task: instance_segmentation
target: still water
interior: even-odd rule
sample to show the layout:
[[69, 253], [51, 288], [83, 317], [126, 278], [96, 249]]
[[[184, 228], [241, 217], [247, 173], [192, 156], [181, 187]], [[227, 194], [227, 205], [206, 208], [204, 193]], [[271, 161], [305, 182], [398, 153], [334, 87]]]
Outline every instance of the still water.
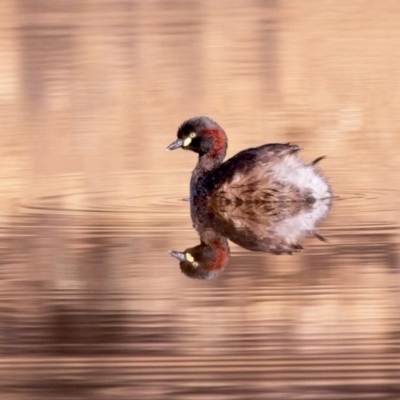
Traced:
[[[396, 0], [369, 1], [218, 1], [128, 1], [86, 0], [55, 1], [5, 0], [1, 1], [0, 134], [0, 398], [5, 400], [50, 399], [400, 399], [400, 206], [399, 202], [400, 88], [400, 5]], [[290, 255], [253, 252], [238, 245], [239, 238], [229, 242], [230, 253], [222, 271], [212, 280], [190, 279], [181, 272], [178, 261], [167, 253], [197, 246], [200, 241], [188, 200], [190, 175], [197, 157], [185, 151], [166, 152], [164, 148], [174, 140], [179, 123], [193, 115], [209, 115], [223, 126], [229, 137], [228, 157], [245, 148], [268, 142], [291, 142], [299, 144], [306, 162], [327, 154], [320, 167], [337, 196], [316, 222], [315, 234], [299, 235], [302, 248]], [[269, 210], [256, 209], [252, 219], [262, 227]]]

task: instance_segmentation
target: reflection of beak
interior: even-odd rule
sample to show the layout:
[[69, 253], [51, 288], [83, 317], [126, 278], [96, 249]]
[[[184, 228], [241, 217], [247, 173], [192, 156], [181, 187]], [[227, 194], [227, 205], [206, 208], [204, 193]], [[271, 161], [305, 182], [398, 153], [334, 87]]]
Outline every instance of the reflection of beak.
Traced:
[[170, 144], [166, 149], [167, 150], [174, 150], [183, 146], [184, 141], [181, 139], [177, 139], [177, 140]]
[[185, 253], [176, 251], [169, 251], [169, 254], [175, 258], [181, 261], [185, 261], [186, 260], [185, 255]]

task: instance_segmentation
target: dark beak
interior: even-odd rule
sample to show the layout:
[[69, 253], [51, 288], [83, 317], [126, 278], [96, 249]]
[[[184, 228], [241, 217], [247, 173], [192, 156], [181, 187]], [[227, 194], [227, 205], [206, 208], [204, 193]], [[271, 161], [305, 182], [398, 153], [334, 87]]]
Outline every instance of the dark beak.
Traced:
[[186, 260], [185, 255], [185, 253], [176, 251], [169, 251], [168, 253], [175, 258], [181, 261], [185, 261]]
[[169, 145], [166, 149], [167, 150], [174, 150], [183, 146], [183, 140], [178, 138], [178, 139]]

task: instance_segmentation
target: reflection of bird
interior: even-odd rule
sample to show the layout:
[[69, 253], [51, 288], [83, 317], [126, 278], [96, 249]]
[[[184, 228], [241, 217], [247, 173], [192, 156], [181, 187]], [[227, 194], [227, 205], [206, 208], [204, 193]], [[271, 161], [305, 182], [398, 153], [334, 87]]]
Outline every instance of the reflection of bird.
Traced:
[[233, 204], [235, 203], [226, 204], [222, 207], [218, 204], [207, 202], [195, 202], [191, 204], [191, 215], [194, 226], [201, 238], [204, 228], [211, 229], [240, 246], [251, 251], [259, 251], [277, 254], [291, 254], [302, 250], [301, 241], [306, 235], [311, 234], [324, 241], [323, 237], [316, 231], [316, 224], [327, 215], [331, 204], [330, 198], [325, 200], [318, 200], [311, 204], [302, 202], [278, 203], [263, 203], [256, 206], [249, 203]]
[[324, 240], [315, 229], [315, 225], [328, 214], [331, 202], [329, 198], [324, 200], [317, 200], [312, 203], [302, 202], [276, 203], [264, 203], [256, 205], [248, 203], [242, 203], [238, 204], [230, 203], [221, 204], [207, 201], [191, 201], [191, 216], [194, 228], [199, 232], [201, 244], [183, 252], [171, 251], [171, 255], [180, 260], [180, 266], [183, 273], [192, 278], [208, 279], [215, 278], [227, 265], [229, 254], [228, 239], [240, 246], [251, 251], [261, 251], [276, 254], [291, 254], [302, 250], [301, 239], [308, 234], [314, 234], [319, 240]]
[[208, 117], [194, 117], [183, 123], [178, 130], [177, 139], [166, 149], [173, 150], [180, 147], [187, 150], [191, 150], [199, 154], [199, 160], [193, 172], [191, 182], [191, 198], [208, 197], [215, 197], [231, 202], [276, 202], [281, 203], [295, 201], [311, 203], [317, 200], [331, 197], [331, 192], [328, 184], [324, 178], [315, 171], [315, 166], [323, 157], [318, 158], [309, 164], [305, 164], [298, 156], [299, 146], [291, 144], [268, 144], [244, 150], [240, 152], [230, 159], [222, 163], [226, 154], [227, 144], [227, 138], [225, 133], [219, 125]]

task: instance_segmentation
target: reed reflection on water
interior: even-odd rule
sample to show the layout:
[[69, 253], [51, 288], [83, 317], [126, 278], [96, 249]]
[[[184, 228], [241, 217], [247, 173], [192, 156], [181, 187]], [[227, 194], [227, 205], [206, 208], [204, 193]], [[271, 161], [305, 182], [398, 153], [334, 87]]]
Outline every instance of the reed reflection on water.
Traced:
[[[398, 53], [400, 46], [400, 4], [396, 1], [320, 1], [208, 2], [106, 1], [4, 0], [0, 6], [0, 110], [0, 265], [0, 399], [12, 400], [54, 398], [117, 399], [343, 399], [397, 399], [400, 395], [399, 173], [400, 117], [398, 112], [400, 79]], [[189, 181], [193, 161], [188, 154], [168, 154], [163, 150], [181, 121], [193, 115], [210, 115], [223, 125], [230, 138], [229, 156], [240, 150], [268, 142], [299, 143], [307, 160], [320, 153], [328, 156], [322, 168], [340, 201], [305, 208], [292, 205], [271, 216], [273, 209], [237, 207], [189, 209]], [[186, 279], [167, 250], [192, 248], [199, 238], [191, 223], [191, 217], [203, 243], [216, 236], [221, 245], [209, 251], [227, 266], [216, 280], [203, 281]], [[316, 239], [296, 226], [300, 217], [313, 231], [315, 222], [328, 243]], [[246, 250], [296, 251], [300, 243], [305, 249], [290, 257]], [[295, 247], [282, 243], [288, 229]]]

